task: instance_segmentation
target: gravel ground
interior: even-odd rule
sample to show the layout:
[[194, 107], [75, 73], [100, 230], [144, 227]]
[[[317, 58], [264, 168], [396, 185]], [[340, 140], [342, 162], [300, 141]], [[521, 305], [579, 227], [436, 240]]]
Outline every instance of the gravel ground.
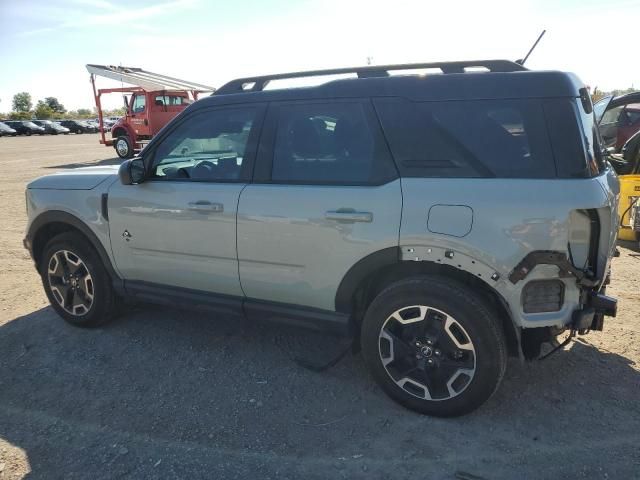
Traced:
[[483, 479], [640, 478], [640, 253], [629, 245], [621, 246], [621, 256], [615, 260], [610, 293], [620, 299], [618, 318], [607, 320], [604, 332], [586, 335], [544, 362], [524, 364], [512, 359], [501, 389], [486, 405], [471, 415], [455, 419], [434, 419], [409, 412], [389, 401], [368, 376], [360, 356], [349, 356], [324, 374], [313, 373], [299, 366], [293, 358], [302, 357], [319, 362], [329, 359], [345, 345], [329, 337], [274, 327], [266, 328], [197, 313], [153, 308], [135, 310], [98, 331], [68, 327], [48, 306], [38, 278], [21, 243], [25, 229], [24, 186], [31, 179], [60, 169], [117, 162], [112, 150], [98, 145], [97, 135], [71, 135], [57, 137], [1, 138], [0, 259], [2, 263], [0, 311], [0, 479], [28, 478], [279, 478], [393, 478], [452, 479], [471, 474]]

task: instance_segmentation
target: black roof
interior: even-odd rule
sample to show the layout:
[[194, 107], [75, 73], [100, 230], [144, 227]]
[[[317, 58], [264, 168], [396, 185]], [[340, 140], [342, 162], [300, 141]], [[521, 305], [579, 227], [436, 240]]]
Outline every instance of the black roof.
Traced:
[[[194, 104], [200, 106], [252, 102], [263, 102], [308, 99], [395, 96], [424, 101], [446, 100], [570, 97], [579, 97], [579, 90], [585, 86], [574, 74], [556, 71], [529, 71], [517, 63], [504, 60], [479, 61], [363, 67], [250, 77], [234, 80], [226, 84], [209, 97], [204, 98]], [[321, 85], [310, 87], [263, 90], [269, 81], [293, 78], [327, 75], [336, 75], [342, 73], [356, 73], [358, 78], [331, 80]], [[421, 75], [388, 75], [390, 70], [408, 70], [422, 68], [433, 68], [434, 65], [444, 73]], [[465, 66], [485, 66], [487, 71], [465, 71]]]

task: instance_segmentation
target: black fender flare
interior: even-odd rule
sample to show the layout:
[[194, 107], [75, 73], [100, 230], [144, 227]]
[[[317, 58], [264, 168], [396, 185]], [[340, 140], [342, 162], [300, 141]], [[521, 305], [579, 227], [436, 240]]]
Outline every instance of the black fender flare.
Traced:
[[399, 263], [400, 259], [400, 250], [398, 246], [381, 249], [362, 258], [351, 267], [344, 276], [341, 281], [335, 296], [335, 310], [338, 312], [351, 314], [353, 308], [352, 299], [357, 289], [365, 278], [383, 267], [393, 265]]

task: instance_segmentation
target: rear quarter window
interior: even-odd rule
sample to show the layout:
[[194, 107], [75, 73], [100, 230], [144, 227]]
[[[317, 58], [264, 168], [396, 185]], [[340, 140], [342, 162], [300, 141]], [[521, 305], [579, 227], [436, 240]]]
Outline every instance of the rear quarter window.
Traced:
[[398, 98], [375, 99], [375, 105], [395, 160], [402, 175], [410, 177], [551, 178], [556, 176], [554, 159], [546, 129], [544, 113], [541, 103], [536, 100], [488, 100], [429, 102], [416, 102]]

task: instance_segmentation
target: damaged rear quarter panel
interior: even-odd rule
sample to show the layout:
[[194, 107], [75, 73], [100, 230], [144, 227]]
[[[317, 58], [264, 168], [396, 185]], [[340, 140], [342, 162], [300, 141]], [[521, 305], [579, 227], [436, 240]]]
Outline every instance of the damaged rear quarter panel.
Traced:
[[[568, 323], [579, 302], [579, 291], [574, 278], [561, 279], [565, 285], [565, 302], [560, 312], [525, 314], [521, 306], [521, 290], [529, 280], [558, 278], [558, 268], [551, 265], [537, 265], [527, 277], [514, 285], [508, 279], [509, 272], [529, 253], [538, 250], [552, 250], [567, 253], [570, 211], [578, 209], [599, 209], [602, 224], [599, 250], [599, 258], [606, 258], [612, 248], [611, 222], [606, 223], [606, 211], [611, 218], [615, 209], [616, 197], [607, 193], [611, 187], [603, 188], [602, 182], [611, 182], [609, 171], [597, 178], [587, 179], [490, 179], [403, 178], [402, 183], [404, 203], [400, 235], [400, 244], [403, 260], [415, 260], [409, 252], [409, 248], [420, 249], [425, 257], [418, 260], [447, 264], [464, 270], [480, 278], [497, 291], [506, 301], [515, 324], [522, 327], [560, 326]], [[467, 205], [473, 212], [472, 230], [463, 237], [434, 233], [427, 228], [428, 212], [433, 205]], [[446, 258], [441, 253], [446, 250], [454, 251], [454, 258]], [[499, 278], [493, 279], [482, 272], [496, 272]], [[428, 255], [428, 247], [433, 247]]]

